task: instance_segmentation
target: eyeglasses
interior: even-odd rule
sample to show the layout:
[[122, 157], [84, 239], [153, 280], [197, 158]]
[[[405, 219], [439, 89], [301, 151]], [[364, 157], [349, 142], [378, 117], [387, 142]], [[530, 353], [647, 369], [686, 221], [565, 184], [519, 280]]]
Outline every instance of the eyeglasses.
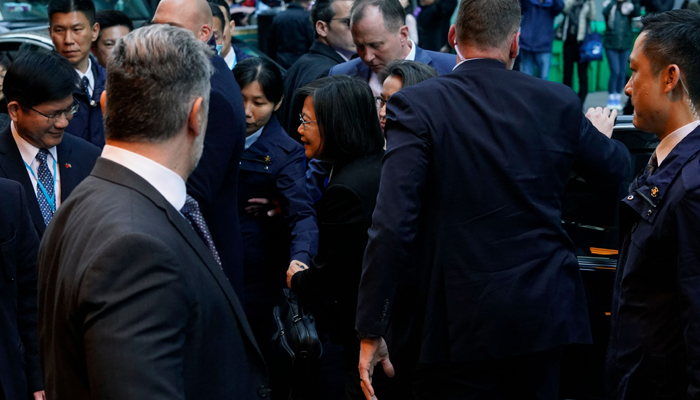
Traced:
[[381, 108], [385, 106], [388, 100], [389, 99], [385, 99], [379, 96], [375, 96], [374, 98], [376, 103], [376, 106], [377, 108]]
[[315, 123], [318, 121], [306, 121], [304, 120], [302, 115], [300, 114], [299, 113], [299, 118], [304, 130], [307, 124]]
[[332, 18], [331, 21], [338, 20], [336, 21], [340, 21], [341, 24], [346, 25], [349, 29], [350, 25], [350, 18], [348, 17], [344, 18]]
[[30, 109], [35, 112], [47, 118], [47, 123], [55, 123], [59, 119], [61, 115], [65, 116], [67, 120], [71, 120], [74, 115], [79, 109], [79, 103], [74, 101], [71, 106], [63, 110], [61, 110], [53, 114], [48, 115], [41, 112], [31, 107], [25, 106], [25, 107]]

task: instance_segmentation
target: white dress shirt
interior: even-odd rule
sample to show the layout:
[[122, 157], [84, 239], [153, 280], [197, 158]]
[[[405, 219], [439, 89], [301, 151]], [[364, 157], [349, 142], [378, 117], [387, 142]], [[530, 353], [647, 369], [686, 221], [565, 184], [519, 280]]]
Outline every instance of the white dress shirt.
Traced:
[[[370, 75], [369, 84], [374, 96], [381, 96], [382, 88], [382, 84], [379, 80], [378, 75], [372, 71]], [[415, 61], [416, 51], [416, 45], [412, 40], [408, 39], [409, 43], [411, 46], [411, 50], [404, 60]]]
[[[37, 181], [39, 162], [36, 157], [40, 149], [25, 140], [18, 133], [14, 121], [11, 121], [11, 128], [12, 134], [21, 156], [25, 164], [24, 168], [30, 179], [35, 192], [36, 196], [44, 196], [43, 192], [37, 186]], [[47, 157], [47, 166], [53, 178], [54, 170], [54, 165], [56, 165], [55, 172], [56, 173], [54, 191], [56, 202], [56, 208], [60, 207], [61, 199], [60, 170], [57, 157], [57, 150], [55, 146], [48, 149], [50, 157]], [[26, 165], [30, 167], [32, 172], [30, 172]]]
[[154, 187], [176, 210], [180, 211], [184, 205], [186, 200], [186, 187], [185, 182], [178, 174], [164, 166], [148, 158], [133, 152], [117, 147], [109, 145], [105, 145], [101, 155], [104, 158], [119, 164], [132, 171], [141, 177]]
[[95, 83], [95, 79], [92, 70], [92, 65], [91, 60], [88, 56], [88, 66], [86, 72], [84, 73], [77, 69], [75, 69], [79, 76], [79, 77], [81, 81], [83, 77], [87, 77], [89, 83], [88, 90], [90, 99], [94, 90]]
[[667, 136], [660, 142], [655, 151], [658, 164], [660, 167], [664, 159], [668, 156], [675, 146], [679, 143], [690, 133], [700, 125], [700, 121], [694, 121], [678, 129]]
[[228, 54], [224, 58], [224, 60], [229, 68], [229, 69], [233, 70], [236, 64], [237, 60], [236, 54], [232, 46], [229, 50]]

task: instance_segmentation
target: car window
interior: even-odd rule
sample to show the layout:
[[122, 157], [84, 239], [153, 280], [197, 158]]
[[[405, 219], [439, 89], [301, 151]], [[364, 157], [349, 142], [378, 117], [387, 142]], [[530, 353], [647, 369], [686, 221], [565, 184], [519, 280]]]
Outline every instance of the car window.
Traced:
[[[0, 0], [0, 21], [29, 22], [35, 21], [40, 22], [45, 22], [48, 20], [47, 7], [49, 0], [30, 1], [24, 2]], [[150, 18], [150, 13], [148, 5], [142, 0], [95, 0], [94, 2], [97, 10], [115, 9], [123, 11], [133, 20], [142, 20]]]

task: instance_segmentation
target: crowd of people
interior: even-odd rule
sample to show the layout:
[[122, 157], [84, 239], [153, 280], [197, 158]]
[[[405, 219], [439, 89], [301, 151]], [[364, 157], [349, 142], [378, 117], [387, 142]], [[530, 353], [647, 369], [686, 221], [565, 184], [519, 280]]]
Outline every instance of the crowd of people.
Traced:
[[[581, 97], [565, 86], [512, 70], [520, 53], [523, 71], [547, 70], [546, 43], [536, 41], [524, 24], [548, 25], [562, 9], [565, 14], [565, 61], [576, 62], [575, 49], [596, 11], [592, 0], [460, 0], [455, 25], [443, 24], [450, 0], [422, 0], [417, 18], [419, 46], [409, 27], [413, 10], [398, 0], [317, 0], [302, 19], [303, 2], [278, 21], [298, 26], [310, 18], [307, 50], [292, 58], [301, 41], [275, 56], [289, 71], [267, 58], [251, 57], [230, 43], [235, 23], [225, 0], [161, 0], [151, 21], [138, 28], [119, 10], [96, 11], [92, 0], [51, 0], [48, 5], [49, 32], [56, 51], [24, 51], [11, 62], [0, 59], [6, 117], [0, 138], [0, 399], [203, 399], [207, 398], [438, 399], [558, 399], [562, 353], [568, 345], [592, 343], [586, 297], [573, 245], [562, 225], [562, 197], [572, 170], [592, 185], [615, 187], [632, 173], [629, 150], [611, 137], [617, 110], [602, 107], [581, 113]], [[606, 372], [611, 399], [695, 399], [700, 392], [699, 335], [700, 149], [700, 13], [682, 9], [645, 15], [638, 38], [623, 32], [639, 6], [636, 0], [605, 3], [606, 24], [618, 38], [605, 39], [609, 60], [617, 59], [613, 102], [623, 91], [635, 103], [634, 126], [661, 139], [648, 165], [634, 180], [620, 206], [622, 239], [613, 296], [612, 325]], [[311, 368], [303, 384], [324, 387], [302, 395], [285, 386], [273, 340], [285, 334], [276, 327], [272, 309], [285, 301], [287, 287], [313, 314], [325, 351], [318, 371]], [[421, 18], [433, 18], [445, 34], [434, 42], [421, 31]], [[625, 73], [627, 56], [633, 73], [628, 82]]]

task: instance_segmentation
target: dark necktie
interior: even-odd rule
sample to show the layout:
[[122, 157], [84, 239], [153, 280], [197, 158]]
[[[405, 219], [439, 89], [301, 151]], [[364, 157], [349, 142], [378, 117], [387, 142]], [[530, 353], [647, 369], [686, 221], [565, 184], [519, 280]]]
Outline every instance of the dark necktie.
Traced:
[[658, 162], [657, 157], [655, 152], [654, 152], [651, 157], [645, 169], [644, 173], [644, 177], [648, 179], [651, 175], [653, 175], [658, 168]]
[[87, 77], [83, 76], [81, 80], [81, 84], [82, 88], [88, 97], [88, 98], [92, 97], [90, 96], [89, 85], [89, 81]]
[[198, 234], [208, 247], [217, 263], [221, 266], [221, 261], [218, 253], [216, 249], [211, 235], [196, 200], [189, 195], [187, 195], [185, 204], [180, 211], [186, 218], [197, 234]]
[[[36, 156], [39, 163], [39, 166], [37, 170], [37, 196], [38, 202], [45, 224], [48, 225], [52, 217], [54, 210], [53, 208], [56, 203], [54, 192], [54, 185], [53, 176], [48, 167], [47, 160], [49, 153], [47, 149], [40, 149]], [[53, 205], [48, 201], [53, 198]]]

